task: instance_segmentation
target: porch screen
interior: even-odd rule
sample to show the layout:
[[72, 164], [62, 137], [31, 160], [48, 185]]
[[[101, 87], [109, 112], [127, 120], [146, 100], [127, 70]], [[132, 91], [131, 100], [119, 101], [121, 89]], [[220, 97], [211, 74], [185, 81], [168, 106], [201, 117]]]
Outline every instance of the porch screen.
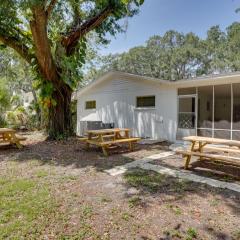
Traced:
[[218, 85], [214, 86], [214, 137], [219, 138], [223, 138], [230, 139], [231, 137], [231, 86], [232, 85], [229, 84], [225, 85]]
[[202, 87], [199, 87], [198, 90], [198, 128], [210, 129], [212, 128], [213, 112], [213, 86], [206, 86]]
[[232, 134], [232, 139], [235, 140], [240, 140], [240, 85], [238, 82], [237, 84], [233, 84], [232, 89], [233, 87], [233, 120], [232, 127], [233, 131]]
[[179, 97], [179, 106], [178, 127], [180, 128], [187, 129], [191, 129], [195, 128], [195, 97]]

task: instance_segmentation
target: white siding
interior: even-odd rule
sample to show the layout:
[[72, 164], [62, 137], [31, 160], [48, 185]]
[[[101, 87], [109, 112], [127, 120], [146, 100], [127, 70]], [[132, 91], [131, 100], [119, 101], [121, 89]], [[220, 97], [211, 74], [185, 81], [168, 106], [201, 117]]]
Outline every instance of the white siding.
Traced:
[[[147, 137], [155, 139], [166, 139], [174, 142], [176, 137], [177, 117], [177, 92], [176, 88], [164, 87], [159, 84], [150, 81], [127, 79], [119, 79], [110, 79], [98, 84], [82, 95], [78, 100], [78, 109], [77, 132], [80, 135], [84, 134], [80, 130], [80, 123], [81, 119], [88, 117], [93, 120], [100, 120], [106, 123], [114, 122], [115, 127], [124, 127], [131, 128], [134, 136]], [[156, 107], [153, 109], [136, 109], [136, 96], [147, 96], [150, 95], [156, 95]], [[96, 100], [96, 110], [85, 110], [85, 100]]]

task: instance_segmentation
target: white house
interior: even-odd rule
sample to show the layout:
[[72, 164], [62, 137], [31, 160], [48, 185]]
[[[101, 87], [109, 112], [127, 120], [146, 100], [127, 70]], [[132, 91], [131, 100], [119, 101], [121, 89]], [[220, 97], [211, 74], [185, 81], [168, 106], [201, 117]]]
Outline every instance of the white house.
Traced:
[[132, 135], [145, 138], [160, 139], [165, 139], [173, 142], [187, 135], [197, 135], [240, 140], [240, 72], [223, 75], [216, 75], [205, 77], [175, 81], [170, 81], [158, 79], [121, 72], [109, 72], [77, 92], [77, 134], [83, 135], [84, 128], [82, 127], [86, 121], [101, 121], [104, 123], [114, 123], [114, 127], [124, 127], [132, 129]]

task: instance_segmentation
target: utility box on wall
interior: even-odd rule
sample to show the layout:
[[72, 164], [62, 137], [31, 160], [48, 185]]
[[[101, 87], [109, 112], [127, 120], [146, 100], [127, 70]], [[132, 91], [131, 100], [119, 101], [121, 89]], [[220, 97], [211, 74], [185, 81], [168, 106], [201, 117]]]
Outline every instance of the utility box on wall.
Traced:
[[81, 136], [85, 135], [86, 131], [89, 130], [94, 130], [103, 129], [114, 128], [114, 123], [104, 123], [101, 121], [80, 121], [80, 134]]

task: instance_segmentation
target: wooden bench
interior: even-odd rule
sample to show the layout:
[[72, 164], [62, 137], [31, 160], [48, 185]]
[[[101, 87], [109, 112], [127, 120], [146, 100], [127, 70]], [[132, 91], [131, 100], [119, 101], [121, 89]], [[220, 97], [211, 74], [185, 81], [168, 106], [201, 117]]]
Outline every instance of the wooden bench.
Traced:
[[[201, 152], [203, 153], [187, 150], [176, 150], [175, 152], [179, 154], [182, 154], [184, 157], [189, 156], [195, 156], [200, 157], [201, 160], [206, 159], [215, 161], [222, 162], [239, 165], [240, 163], [240, 158], [231, 156], [222, 155], [210, 153]], [[185, 169], [188, 169], [189, 162], [187, 160], [185, 164]], [[230, 153], [231, 151], [231, 149], [219, 148], [217, 149], [221, 149], [223, 151], [229, 150]], [[215, 147], [214, 149], [216, 149]]]
[[[107, 135], [103, 135], [101, 136], [105, 139], [106, 138], [114, 138], [115, 135], [111, 134]], [[85, 137], [78, 137], [79, 140], [85, 142], [88, 140], [89, 140], [87, 136]], [[91, 139], [97, 139], [100, 137], [98, 136], [92, 136]]]
[[18, 135], [16, 135], [16, 131], [12, 129], [4, 128], [0, 128], [0, 143], [15, 144], [18, 148], [22, 148], [21, 141], [25, 141], [26, 139], [25, 137]]
[[119, 139], [108, 141], [100, 141], [90, 140], [86, 140], [87, 143], [90, 144], [96, 145], [102, 147], [103, 152], [105, 156], [108, 156], [107, 148], [112, 145], [114, 145], [120, 143], [129, 143], [129, 148], [132, 152], [133, 148], [133, 147], [132, 143], [136, 142], [140, 140], [141, 140], [141, 138], [133, 137], [131, 138], [125, 138]]

